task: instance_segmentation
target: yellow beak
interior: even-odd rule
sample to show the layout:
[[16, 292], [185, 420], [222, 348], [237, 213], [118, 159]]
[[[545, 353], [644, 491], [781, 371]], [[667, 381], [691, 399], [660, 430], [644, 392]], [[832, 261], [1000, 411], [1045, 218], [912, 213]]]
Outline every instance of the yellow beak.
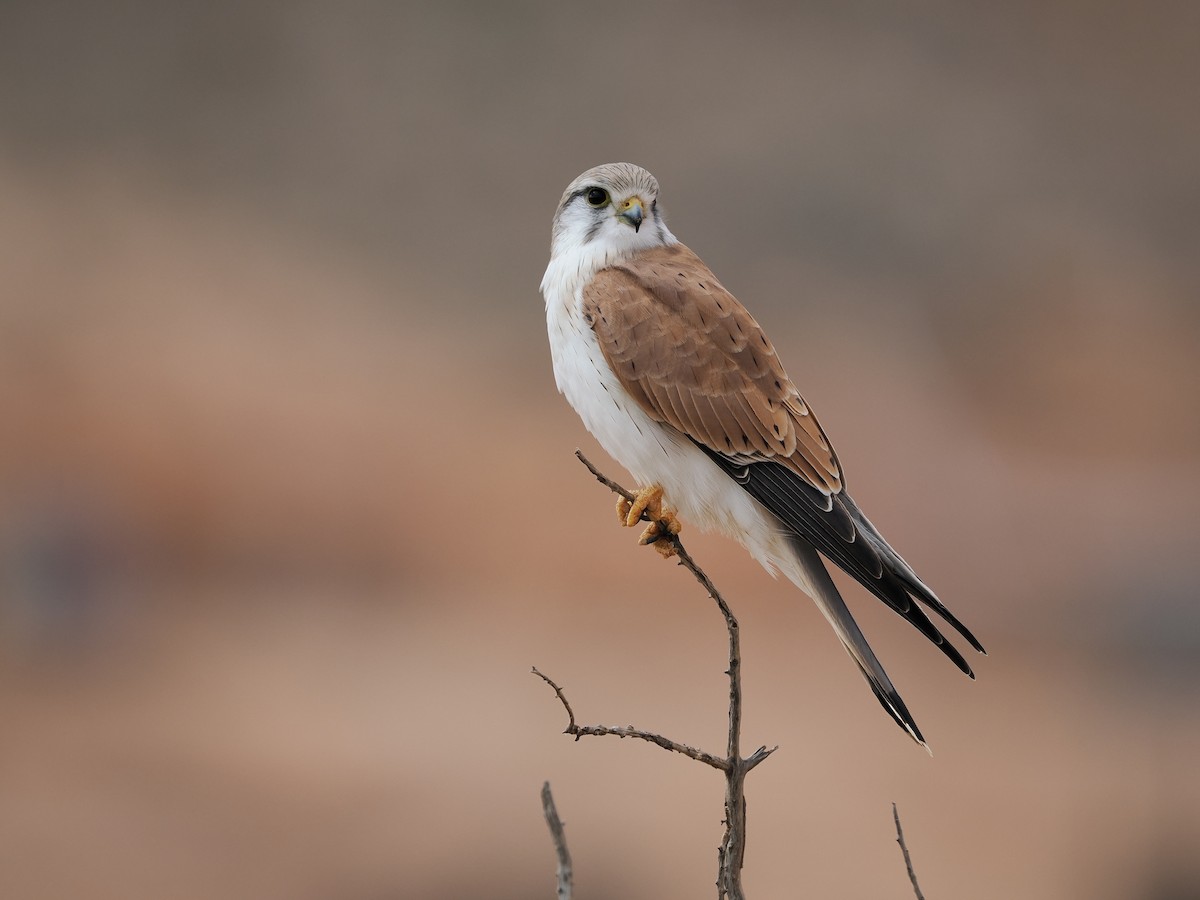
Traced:
[[644, 215], [643, 202], [640, 197], [634, 196], [621, 203], [619, 209], [620, 209], [619, 216], [635, 228], [635, 232], [639, 231]]

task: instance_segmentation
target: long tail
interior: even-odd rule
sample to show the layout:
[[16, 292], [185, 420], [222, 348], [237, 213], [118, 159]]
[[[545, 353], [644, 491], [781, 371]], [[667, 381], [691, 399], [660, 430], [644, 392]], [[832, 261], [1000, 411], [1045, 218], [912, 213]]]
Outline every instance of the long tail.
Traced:
[[911, 714], [889, 678], [845, 604], [817, 551], [801, 539], [795, 538], [788, 541], [793, 558], [776, 562], [783, 572], [795, 583], [812, 596], [818, 607], [832, 626], [847, 652], [857, 665], [880, 703], [896, 723], [908, 733], [916, 742], [929, 751], [929, 747]]

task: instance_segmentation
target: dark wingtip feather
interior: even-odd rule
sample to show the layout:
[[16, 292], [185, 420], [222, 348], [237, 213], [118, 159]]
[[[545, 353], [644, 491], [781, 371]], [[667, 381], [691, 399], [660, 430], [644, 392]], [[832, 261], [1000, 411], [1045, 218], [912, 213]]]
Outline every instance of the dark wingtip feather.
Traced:
[[932, 643], [963, 673], [974, 680], [975, 676], [972, 669], [956, 646], [943, 635], [913, 599], [909, 595], [903, 582], [895, 578], [889, 572], [888, 577], [878, 580], [872, 590], [876, 595], [885, 600], [886, 604], [917, 629]]
[[952, 627], [978, 652], [986, 656], [987, 652], [979, 640], [942, 604], [927, 589], [923, 592], [917, 591], [918, 598], [928, 606]]
[[877, 548], [888, 560], [891, 573], [900, 580], [908, 591], [937, 614], [971, 645], [977, 651], [986, 656], [986, 651], [980, 642], [916, 575], [910, 566], [895, 551], [863, 513], [851, 496], [843, 492], [841, 499], [857, 526], [873, 538], [877, 544]]
[[940, 616], [979, 652], [987, 654], [980, 643], [915, 575], [907, 564], [883, 538], [850, 496], [845, 491], [832, 495], [823, 494], [792, 470], [775, 461], [748, 462], [732, 459], [697, 442], [711, 459], [788, 527], [794, 537], [809, 544], [855, 579], [916, 628], [951, 660], [959, 670], [973, 679], [974, 673], [957, 648], [944, 637], [918, 604], [923, 603]]
[[938, 645], [942, 651], [956, 666], [961, 672], [974, 681], [976, 676], [971, 667], [954, 645], [943, 637], [942, 643]]
[[979, 640], [941, 602], [932, 591], [919, 580], [912, 577], [903, 569], [897, 573], [908, 589], [923, 603], [937, 614], [952, 627], [978, 652], [986, 656], [987, 652]]

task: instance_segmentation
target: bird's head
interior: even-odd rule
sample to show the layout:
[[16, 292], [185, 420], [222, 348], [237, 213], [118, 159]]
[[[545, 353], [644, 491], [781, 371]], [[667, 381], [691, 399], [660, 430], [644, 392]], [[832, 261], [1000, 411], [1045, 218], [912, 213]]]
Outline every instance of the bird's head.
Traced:
[[578, 176], [565, 190], [554, 218], [552, 237], [552, 258], [568, 253], [594, 254], [611, 260], [651, 247], [676, 241], [663, 223], [658, 207], [659, 186], [654, 176], [644, 169], [630, 163], [613, 163], [595, 167]]

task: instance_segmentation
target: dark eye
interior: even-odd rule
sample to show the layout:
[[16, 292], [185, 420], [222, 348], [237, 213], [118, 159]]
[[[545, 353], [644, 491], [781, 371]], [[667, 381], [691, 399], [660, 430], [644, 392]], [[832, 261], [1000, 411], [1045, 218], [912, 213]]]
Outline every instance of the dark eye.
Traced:
[[589, 205], [597, 208], [602, 207], [609, 202], [609, 195], [607, 191], [597, 187], [592, 187], [586, 193], [586, 199]]

